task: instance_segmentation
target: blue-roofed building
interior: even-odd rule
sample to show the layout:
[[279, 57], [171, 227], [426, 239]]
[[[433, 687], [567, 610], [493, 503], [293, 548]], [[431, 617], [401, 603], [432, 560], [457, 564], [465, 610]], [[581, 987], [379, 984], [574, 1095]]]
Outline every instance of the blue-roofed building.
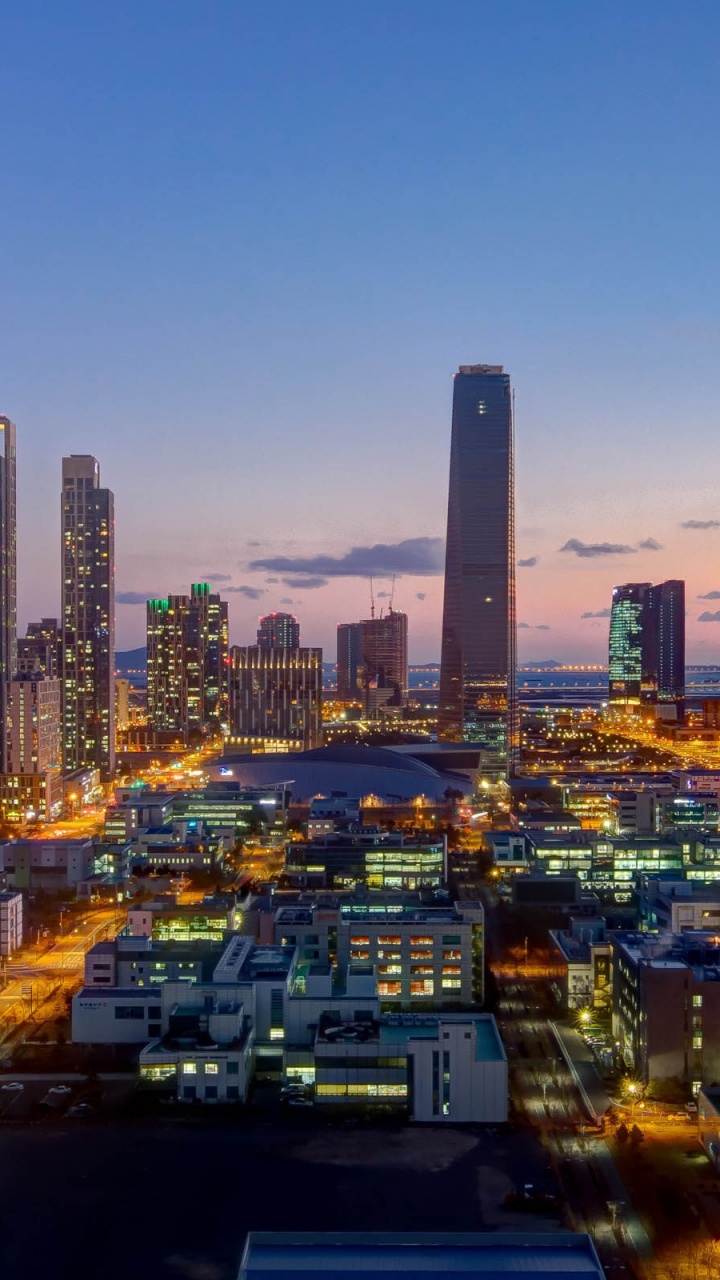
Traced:
[[299, 1275], [327, 1280], [344, 1280], [348, 1274], [369, 1279], [381, 1274], [415, 1277], [482, 1276], [484, 1280], [561, 1280], [604, 1280], [604, 1272], [590, 1237], [583, 1233], [557, 1232], [437, 1233], [321, 1233], [304, 1232], [250, 1233], [245, 1244], [238, 1280], [288, 1280]]

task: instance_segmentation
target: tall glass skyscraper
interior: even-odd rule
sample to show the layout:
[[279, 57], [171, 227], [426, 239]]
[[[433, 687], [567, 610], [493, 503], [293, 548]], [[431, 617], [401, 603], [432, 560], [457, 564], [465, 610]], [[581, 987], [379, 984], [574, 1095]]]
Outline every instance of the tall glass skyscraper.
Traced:
[[632, 710], [644, 706], [656, 707], [658, 716], [683, 721], [685, 700], [685, 583], [681, 580], [669, 580], [660, 584], [642, 583], [624, 584], [613, 589], [609, 643], [609, 704]]
[[454, 380], [439, 714], [439, 735], [442, 740], [478, 742], [485, 750], [487, 777], [504, 778], [512, 771], [517, 736], [515, 686], [516, 644], [514, 529], [513, 413], [510, 378], [501, 366], [461, 366]]
[[16, 596], [17, 563], [16, 516], [16, 427], [7, 417], [0, 416], [0, 763], [4, 771], [7, 736], [7, 685], [16, 668], [17, 609]]

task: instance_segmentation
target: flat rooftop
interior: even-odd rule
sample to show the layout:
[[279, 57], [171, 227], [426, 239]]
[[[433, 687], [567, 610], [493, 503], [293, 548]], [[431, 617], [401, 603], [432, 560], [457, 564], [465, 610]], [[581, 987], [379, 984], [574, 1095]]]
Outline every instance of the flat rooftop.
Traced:
[[476, 1031], [476, 1061], [504, 1061], [505, 1053], [492, 1015], [454, 1014], [428, 1014], [390, 1014], [381, 1020], [380, 1031], [380, 1042], [391, 1044], [405, 1043], [409, 1039], [435, 1039], [439, 1026], [448, 1024], [473, 1025]]
[[586, 1234], [557, 1232], [537, 1233], [525, 1232], [451, 1233], [406, 1235], [399, 1233], [253, 1233], [247, 1237], [238, 1280], [256, 1280], [260, 1277], [323, 1276], [325, 1280], [340, 1280], [349, 1272], [356, 1276], [377, 1277], [379, 1273], [410, 1276], [481, 1276], [486, 1280], [505, 1280], [509, 1277], [531, 1277], [535, 1280], [555, 1280], [559, 1277], [603, 1280], [604, 1274], [591, 1239]]

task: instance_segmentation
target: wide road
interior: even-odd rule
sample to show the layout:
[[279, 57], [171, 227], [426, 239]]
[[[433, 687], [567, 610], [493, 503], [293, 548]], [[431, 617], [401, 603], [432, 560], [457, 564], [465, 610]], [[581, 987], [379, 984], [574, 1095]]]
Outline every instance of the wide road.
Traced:
[[7, 983], [0, 992], [0, 1043], [6, 1040], [37, 1012], [44, 1002], [58, 994], [60, 987], [70, 990], [77, 987], [83, 976], [85, 952], [99, 940], [115, 936], [125, 924], [126, 912], [117, 908], [107, 908], [99, 910], [89, 910], [86, 917], [44, 951], [28, 946], [3, 968]]
[[548, 984], [508, 974], [502, 966], [496, 975], [500, 992], [498, 1021], [509, 1059], [511, 1095], [517, 1118], [539, 1128], [564, 1193], [573, 1227], [591, 1233], [610, 1280], [622, 1280], [640, 1271], [641, 1261], [650, 1251], [649, 1242], [617, 1174], [609, 1148], [585, 1113], [580, 1095], [548, 1024]]

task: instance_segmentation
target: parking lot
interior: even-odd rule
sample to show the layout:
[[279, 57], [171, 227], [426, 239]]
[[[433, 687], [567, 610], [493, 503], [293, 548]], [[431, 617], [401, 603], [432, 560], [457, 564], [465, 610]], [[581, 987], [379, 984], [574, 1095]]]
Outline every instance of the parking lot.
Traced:
[[[313, 1110], [285, 1111], [281, 1120], [247, 1112], [233, 1121], [190, 1112], [159, 1121], [49, 1119], [37, 1124], [0, 1126], [0, 1273], [18, 1280], [45, 1280], [48, 1256], [53, 1258], [53, 1269], [77, 1280], [125, 1280], [142, 1258], [142, 1272], [163, 1280], [202, 1276], [204, 1280], [234, 1280], [241, 1247], [247, 1230], [402, 1230], [557, 1229], [558, 1215], [536, 1216], [504, 1211], [505, 1196], [529, 1182], [544, 1193], [557, 1191], [543, 1148], [530, 1130], [512, 1132], [398, 1125], [386, 1128], [330, 1123]], [[42, 1239], [42, 1250], [33, 1251], [33, 1241]]]

